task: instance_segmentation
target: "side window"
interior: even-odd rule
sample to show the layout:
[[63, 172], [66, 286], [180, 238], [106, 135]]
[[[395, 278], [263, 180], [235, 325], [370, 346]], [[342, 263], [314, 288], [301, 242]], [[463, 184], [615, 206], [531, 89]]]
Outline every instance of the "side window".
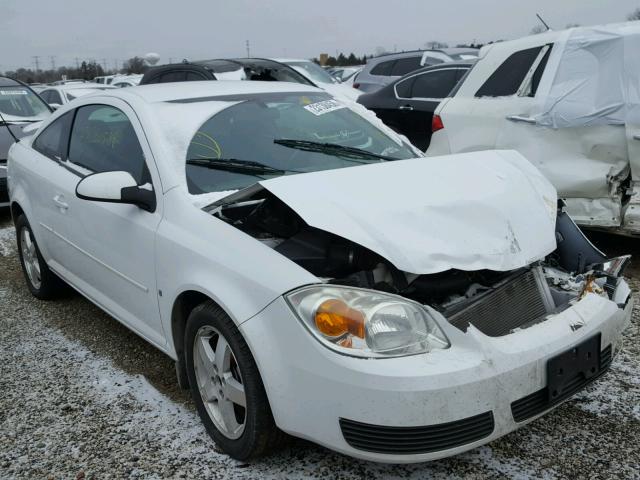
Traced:
[[552, 49], [552, 45], [549, 45], [543, 57], [537, 67], [532, 77], [530, 91], [528, 92], [528, 96], [533, 97], [535, 96], [541, 79], [545, 69]]
[[414, 57], [402, 58], [397, 60], [394, 64], [390, 74], [392, 76], [401, 76], [416, 70], [420, 68], [420, 64], [421, 56], [416, 56]]
[[201, 74], [196, 72], [187, 72], [186, 75], [186, 81], [202, 81], [207, 79]]
[[150, 182], [150, 176], [146, 166], [143, 152], [134, 129], [127, 116], [117, 108], [104, 105], [90, 105], [78, 108], [71, 132], [71, 139], [69, 145], [69, 161], [94, 173], [110, 171], [128, 171], [140, 185]]
[[417, 76], [413, 86], [411, 94], [412, 98], [420, 98], [441, 99], [446, 97], [455, 85], [458, 77], [457, 69], [444, 69], [425, 73]]
[[382, 62], [373, 67], [370, 73], [372, 75], [387, 76], [391, 75], [391, 71], [395, 62], [396, 61], [392, 61]]
[[72, 111], [63, 115], [55, 120], [42, 132], [38, 136], [34, 141], [32, 145], [35, 150], [55, 161], [60, 161], [64, 159], [69, 137], [69, 132], [74, 112]]
[[411, 90], [417, 76], [413, 76], [406, 79], [398, 82], [395, 87], [397, 98], [411, 98]]
[[62, 99], [58, 91], [56, 90], [49, 90], [49, 99], [48, 103], [53, 104], [58, 104], [62, 105], [63, 103]]
[[541, 46], [524, 50], [514, 53], [505, 60], [493, 73], [480, 88], [476, 93], [475, 97], [481, 97], [485, 96], [494, 97], [507, 96], [516, 94], [527, 74], [543, 47]]
[[163, 83], [180, 82], [185, 81], [185, 71], [174, 71], [172, 72], [168, 72], [164, 74], [159, 78], [158, 83]]
[[46, 90], [40, 93], [39, 92], [39, 96], [47, 103], [50, 103], [50, 90]]

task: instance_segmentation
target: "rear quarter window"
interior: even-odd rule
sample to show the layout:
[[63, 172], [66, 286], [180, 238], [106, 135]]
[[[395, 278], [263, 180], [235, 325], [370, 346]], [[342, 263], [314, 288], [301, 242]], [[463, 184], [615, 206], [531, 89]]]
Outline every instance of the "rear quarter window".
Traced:
[[416, 70], [421, 67], [420, 63], [421, 57], [416, 56], [414, 57], [402, 58], [397, 60], [393, 66], [391, 70], [391, 76], [401, 76]]
[[475, 94], [476, 97], [497, 97], [515, 95], [520, 87], [543, 47], [542, 46], [532, 48], [519, 51], [512, 54], [496, 69]]
[[392, 69], [394, 65], [395, 61], [391, 60], [391, 61], [382, 62], [378, 64], [372, 68], [370, 73], [371, 75], [386, 76], [390, 76]]

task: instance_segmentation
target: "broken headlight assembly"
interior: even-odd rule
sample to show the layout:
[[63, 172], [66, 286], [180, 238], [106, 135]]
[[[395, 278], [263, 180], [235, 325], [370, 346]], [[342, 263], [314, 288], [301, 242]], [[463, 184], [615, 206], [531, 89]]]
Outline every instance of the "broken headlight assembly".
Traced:
[[421, 305], [397, 296], [371, 290], [334, 286], [319, 285], [301, 288], [284, 296], [290, 306], [310, 332], [326, 346], [341, 353], [358, 357], [377, 358], [404, 356], [425, 353], [431, 350], [448, 348], [450, 344], [444, 333], [427, 309]]

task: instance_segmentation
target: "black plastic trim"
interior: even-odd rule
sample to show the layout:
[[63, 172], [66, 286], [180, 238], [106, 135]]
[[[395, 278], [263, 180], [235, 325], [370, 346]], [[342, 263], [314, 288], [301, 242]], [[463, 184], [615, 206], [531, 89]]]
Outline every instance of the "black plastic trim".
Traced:
[[345, 441], [351, 446], [356, 449], [370, 452], [397, 455], [422, 454], [445, 450], [476, 442], [491, 435], [495, 427], [493, 412], [489, 411], [478, 415], [450, 422], [432, 425], [409, 427], [378, 426], [341, 418], [339, 422]]

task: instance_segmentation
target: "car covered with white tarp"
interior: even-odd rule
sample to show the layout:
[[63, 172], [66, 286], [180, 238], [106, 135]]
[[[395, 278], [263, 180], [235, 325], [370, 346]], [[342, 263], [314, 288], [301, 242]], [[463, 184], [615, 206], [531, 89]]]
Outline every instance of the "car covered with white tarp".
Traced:
[[568, 212], [579, 225], [611, 229], [621, 233], [640, 234], [640, 56], [640, 26], [636, 21], [622, 24], [575, 28], [556, 32], [552, 31], [512, 41], [490, 45], [482, 49], [481, 58], [451, 97], [443, 101], [435, 112], [434, 132], [428, 154], [434, 155], [496, 148], [517, 149], [551, 181], [567, 204]]

